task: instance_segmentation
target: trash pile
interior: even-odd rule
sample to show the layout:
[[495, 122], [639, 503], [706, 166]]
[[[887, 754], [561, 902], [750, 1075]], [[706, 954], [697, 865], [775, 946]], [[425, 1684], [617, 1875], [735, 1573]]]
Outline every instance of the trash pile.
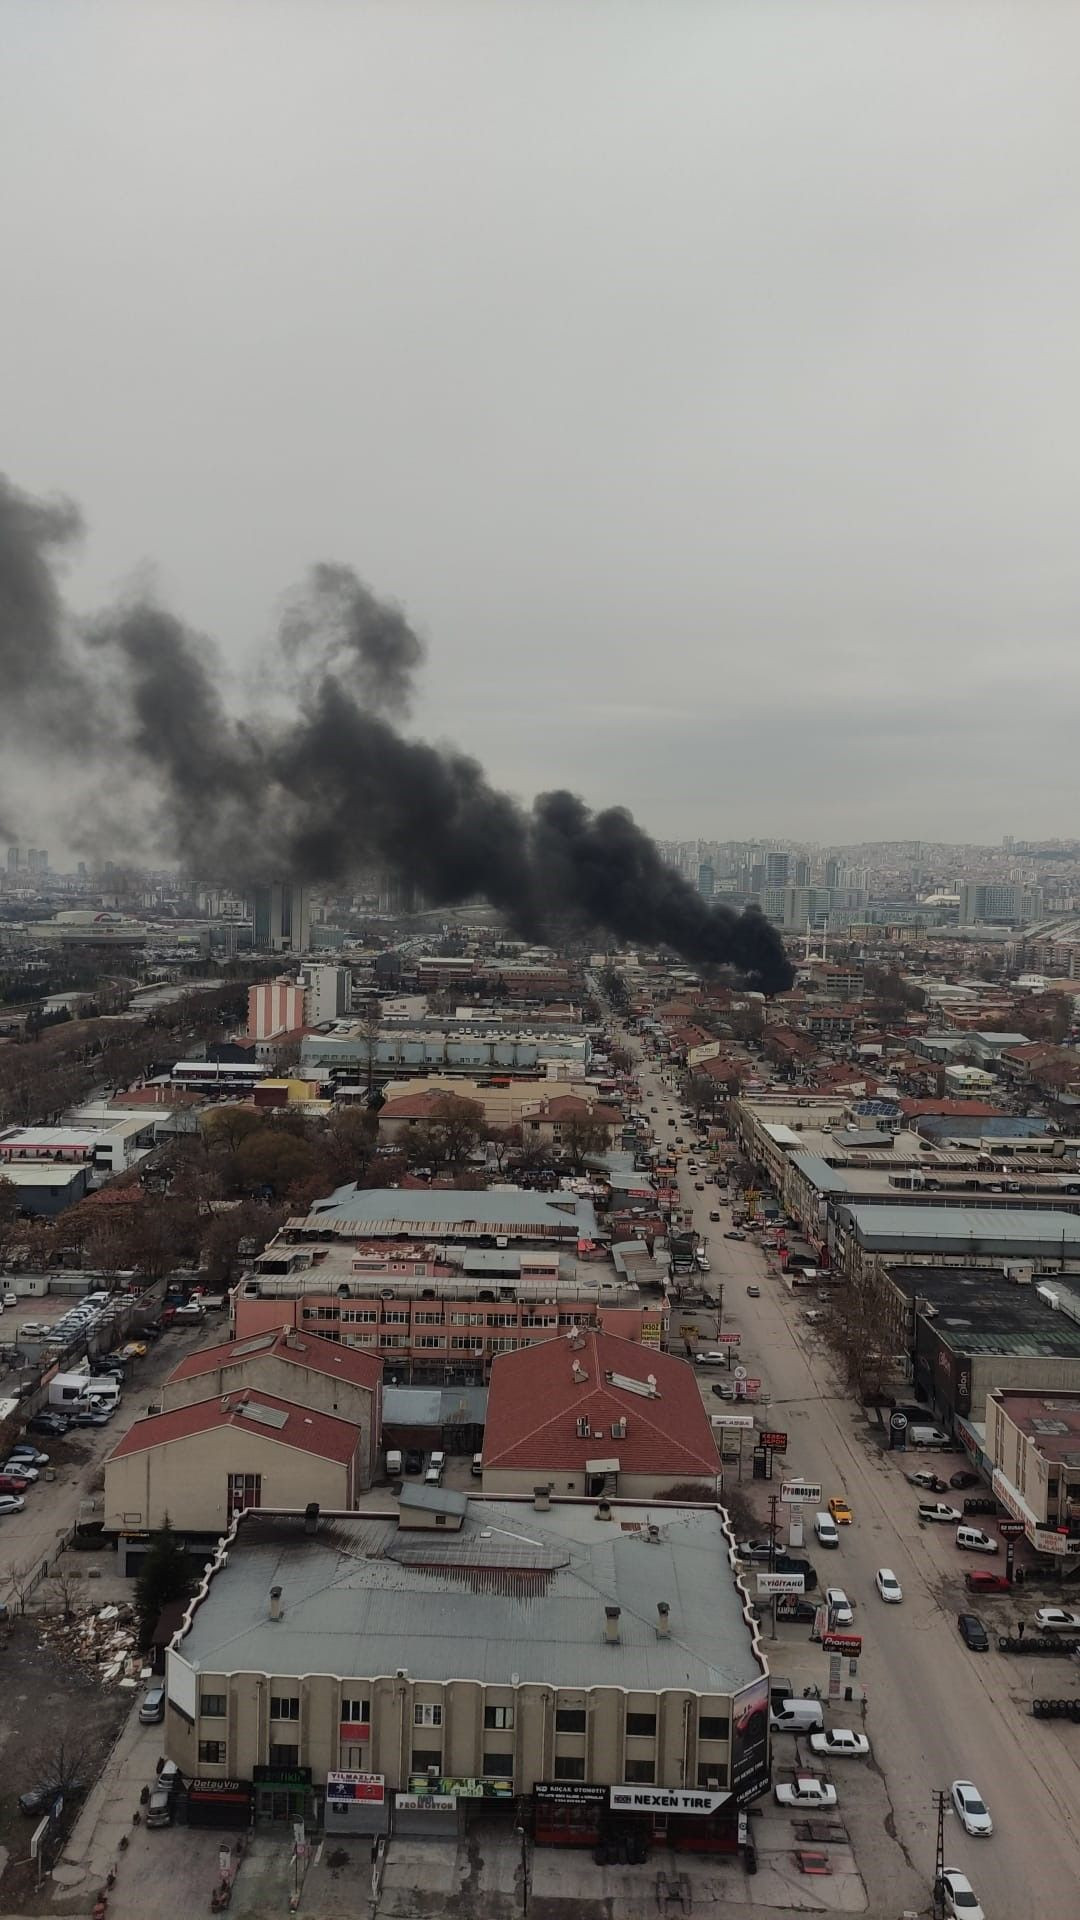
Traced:
[[137, 1626], [133, 1607], [110, 1604], [68, 1620], [46, 1616], [39, 1620], [39, 1640], [64, 1659], [88, 1674], [96, 1674], [104, 1684], [116, 1683], [130, 1689], [137, 1685], [146, 1665], [145, 1657], [138, 1648]]

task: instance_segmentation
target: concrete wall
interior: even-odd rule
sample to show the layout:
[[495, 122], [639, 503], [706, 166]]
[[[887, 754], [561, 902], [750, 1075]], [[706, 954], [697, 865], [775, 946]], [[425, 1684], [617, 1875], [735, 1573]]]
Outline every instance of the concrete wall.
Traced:
[[[107, 1532], [160, 1527], [166, 1514], [176, 1530], [224, 1532], [232, 1521], [228, 1508], [228, 1474], [253, 1473], [262, 1475], [262, 1505], [300, 1509], [313, 1500], [328, 1509], [353, 1506], [358, 1476], [357, 1462], [343, 1464], [305, 1453], [235, 1423], [105, 1462], [104, 1522]], [[364, 1444], [358, 1433], [358, 1454]]]
[[166, 1382], [162, 1390], [163, 1410], [216, 1398], [247, 1388], [269, 1394], [291, 1404], [327, 1413], [355, 1424], [363, 1436], [362, 1458], [369, 1463], [372, 1458], [372, 1429], [375, 1392], [331, 1374], [288, 1362], [273, 1354], [261, 1353], [197, 1376]]
[[[484, 1469], [481, 1486], [484, 1496], [498, 1499], [531, 1496], [536, 1487], [551, 1482], [556, 1495], [587, 1495], [585, 1472], [559, 1471], [539, 1466], [528, 1470]], [[668, 1475], [639, 1475], [620, 1473], [617, 1478], [616, 1498], [623, 1500], [670, 1499], [673, 1488], [692, 1482], [701, 1483], [702, 1497], [715, 1499], [721, 1464], [717, 1455], [711, 1478], [703, 1472], [696, 1474], [685, 1471]], [[611, 1457], [617, 1457], [618, 1443], [611, 1441]]]

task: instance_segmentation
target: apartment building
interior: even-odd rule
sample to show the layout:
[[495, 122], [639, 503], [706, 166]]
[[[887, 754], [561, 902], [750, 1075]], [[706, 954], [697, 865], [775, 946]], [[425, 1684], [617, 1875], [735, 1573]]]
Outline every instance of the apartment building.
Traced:
[[986, 1404], [985, 1449], [993, 1470], [993, 1491], [1012, 1517], [1022, 1522], [1026, 1536], [1037, 1550], [1057, 1556], [1060, 1565], [1080, 1554], [1080, 1392], [997, 1389]]

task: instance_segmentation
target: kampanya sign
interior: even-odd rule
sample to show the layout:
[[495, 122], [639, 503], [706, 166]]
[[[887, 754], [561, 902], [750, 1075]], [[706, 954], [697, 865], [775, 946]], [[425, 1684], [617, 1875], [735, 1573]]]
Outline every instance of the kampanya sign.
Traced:
[[668, 1813], [703, 1816], [711, 1814], [730, 1799], [729, 1792], [697, 1791], [621, 1785], [610, 1788], [610, 1805], [613, 1810], [652, 1813]]

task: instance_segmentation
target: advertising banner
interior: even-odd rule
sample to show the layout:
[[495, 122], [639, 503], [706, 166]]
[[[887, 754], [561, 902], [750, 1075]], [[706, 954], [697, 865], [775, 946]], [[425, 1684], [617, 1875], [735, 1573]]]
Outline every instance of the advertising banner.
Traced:
[[808, 1483], [792, 1482], [781, 1482], [780, 1497], [781, 1502], [795, 1504], [804, 1503], [819, 1507], [821, 1503], [821, 1486]]
[[759, 1598], [780, 1594], [799, 1595], [805, 1594], [805, 1576], [801, 1574], [766, 1572], [759, 1572], [757, 1576], [757, 1590]]
[[768, 1785], [768, 1723], [770, 1688], [768, 1676], [762, 1675], [734, 1696], [732, 1702], [731, 1757], [731, 1784], [741, 1800], [746, 1798], [759, 1783], [762, 1788]]

